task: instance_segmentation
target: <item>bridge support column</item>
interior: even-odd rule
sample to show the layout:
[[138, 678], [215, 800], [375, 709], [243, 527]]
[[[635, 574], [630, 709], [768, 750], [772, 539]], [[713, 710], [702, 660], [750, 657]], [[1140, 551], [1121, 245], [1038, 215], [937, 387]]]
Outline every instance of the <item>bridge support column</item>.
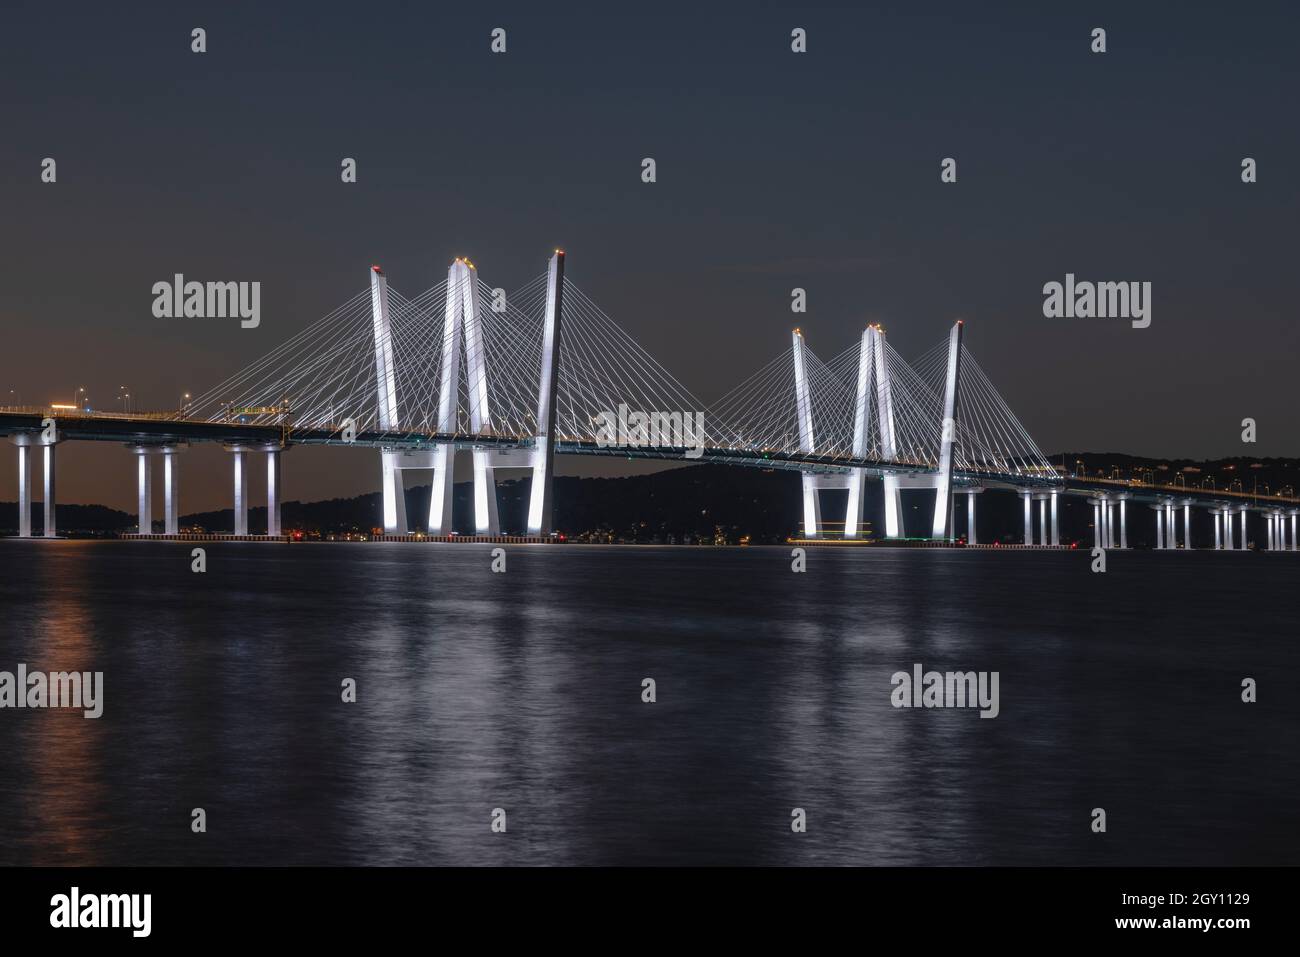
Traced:
[[[977, 495], [976, 491], [968, 491], [967, 496], [967, 523], [968, 527], [967, 538], [968, 545], [978, 545], [977, 536], [976, 509]], [[1053, 500], [1053, 505], [1055, 508], [1055, 500]]]
[[1093, 544], [1094, 548], [1103, 548], [1102, 526], [1101, 515], [1101, 503], [1097, 501], [1092, 502], [1093, 512], [1094, 541]]
[[44, 520], [43, 536], [47, 538], [57, 537], [56, 518], [56, 445], [52, 442], [43, 446], [44, 486], [43, 516]]
[[899, 539], [904, 537], [905, 529], [901, 496], [901, 491], [897, 476], [891, 474], [882, 477], [886, 539]]
[[278, 536], [282, 534], [281, 509], [281, 450], [277, 448], [267, 449], [267, 536]]
[[151, 448], [141, 446], [135, 449], [137, 465], [138, 509], [138, 533], [144, 535], [153, 534], [152, 515], [152, 483], [151, 479], [152, 471], [150, 458]]
[[1243, 551], [1248, 549], [1247, 514], [1246, 506], [1242, 506], [1240, 510], [1241, 526], [1241, 534], [1240, 538], [1241, 548]]
[[164, 474], [164, 534], [175, 535], [179, 533], [179, 465], [178, 450], [174, 447], [164, 447], [163, 452]]
[[455, 448], [452, 443], [444, 443], [437, 446], [434, 456], [434, 464], [431, 491], [431, 499], [427, 528], [429, 535], [448, 535], [454, 531], [452, 508], [453, 501]]
[[1166, 548], [1165, 539], [1165, 510], [1163, 505], [1154, 505], [1156, 516], [1156, 550], [1163, 550]]
[[1031, 505], [1031, 492], [1027, 490], [1020, 492], [1023, 500], [1024, 544], [1028, 546], [1033, 544], [1032, 512]]
[[[393, 350], [387, 281], [380, 267], [374, 264], [370, 271], [372, 298], [372, 323], [375, 353], [377, 400], [377, 426], [385, 433], [399, 428], [399, 412], [396, 382], [396, 364]], [[397, 467], [398, 452], [381, 448], [381, 500], [383, 529], [387, 535], [405, 534], [409, 531], [401, 472]], [[271, 477], [271, 468], [275, 469], [275, 488], [278, 497], [279, 491], [280, 466], [277, 455], [274, 467], [268, 457], [268, 483]], [[276, 531], [271, 531], [273, 517], [268, 513], [268, 534], [279, 535], [280, 514], [277, 510], [274, 520]], [[459, 344], [454, 340], [448, 344], [444, 339], [444, 349], [457, 349]], [[268, 484], [268, 507], [270, 489]]]
[[1116, 539], [1115, 516], [1116, 509], [1113, 501], [1108, 500], [1106, 505], [1107, 519], [1107, 548], [1116, 548]]
[[398, 467], [399, 452], [385, 449], [381, 451], [381, 502], [383, 527], [386, 535], [404, 535], [409, 531], [404, 490], [401, 471]]
[[1294, 551], [1300, 550], [1300, 545], [1297, 541], [1297, 512], [1294, 511], [1290, 513], [1291, 525], [1291, 550]]
[[805, 538], [812, 539], [820, 537], [820, 508], [816, 474], [802, 473], [803, 520], [803, 533]]
[[242, 448], [233, 448], [232, 452], [233, 466], [233, 483], [234, 525], [233, 534], [243, 536], [248, 535], [249, 486], [248, 451]]
[[477, 535], [500, 535], [500, 529], [496, 486], [493, 467], [490, 461], [491, 451], [476, 448], [473, 452], [474, 486], [474, 506], [475, 530]]
[[951, 518], [952, 510], [951, 484], [956, 425], [955, 418], [957, 412], [962, 330], [964, 324], [959, 320], [954, 324], [950, 335], [944, 394], [943, 417], [940, 423], [941, 440], [936, 487], [937, 491], [932, 523], [932, 540], [943, 540], [954, 537]]
[[1225, 550], [1233, 550], [1233, 520], [1231, 508], [1224, 508], [1221, 513], [1221, 517], [1223, 524], [1224, 542], [1223, 546]]
[[1047, 501], [1046, 498], [1039, 498], [1039, 544], [1045, 547], [1048, 543]]
[[17, 447], [18, 455], [18, 536], [24, 538], [31, 538], [31, 511], [32, 513], [30, 450], [30, 445], [20, 443]]
[[1222, 546], [1221, 538], [1220, 517], [1220, 513], [1216, 510], [1212, 510], [1211, 513], [1214, 536], [1214, 550], [1220, 550]]
[[532, 474], [527, 529], [529, 535], [549, 536], [553, 529], [553, 495], [554, 445], [557, 440], [555, 395], [558, 378], [563, 307], [565, 253], [557, 248], [549, 262], [540, 374], [537, 424], [538, 434], [535, 438], [532, 460]]
[[1059, 509], [1059, 492], [1055, 490], [1051, 492], [1051, 544], [1054, 546], [1060, 546], [1059, 525], [1058, 515]]
[[844, 539], [856, 539], [861, 537], [864, 514], [865, 485], [866, 479], [865, 470], [860, 468], [851, 470], [848, 480], [848, 493], [844, 531]]
[[1185, 550], [1192, 550], [1191, 523], [1191, 507], [1190, 503], [1185, 502], [1183, 511], [1184, 513], [1184, 546]]

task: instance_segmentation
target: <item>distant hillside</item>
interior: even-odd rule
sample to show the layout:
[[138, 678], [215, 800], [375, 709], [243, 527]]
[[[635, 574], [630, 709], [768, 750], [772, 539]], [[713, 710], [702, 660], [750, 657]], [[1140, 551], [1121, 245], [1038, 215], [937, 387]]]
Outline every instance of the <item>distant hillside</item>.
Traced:
[[[800, 483], [797, 473], [714, 466], [696, 466], [622, 478], [555, 478], [554, 526], [573, 539], [591, 538], [649, 542], [735, 540], [746, 534], [756, 541], [783, 541], [798, 524]], [[352, 498], [309, 503], [282, 503], [282, 521], [285, 529], [310, 529], [325, 533], [368, 532], [382, 524], [380, 493], [376, 492]], [[498, 481], [498, 509], [504, 531], [519, 533], [525, 525], [531, 479]], [[472, 483], [466, 482], [455, 485], [454, 513], [457, 533], [472, 534]], [[424, 528], [429, 511], [430, 485], [406, 489], [407, 515], [412, 528]], [[183, 516], [182, 522], [212, 529], [229, 529], [233, 523], [232, 509]], [[250, 509], [250, 523], [253, 528], [265, 527], [265, 507]]]
[[1155, 481], [1172, 484], [1185, 482], [1189, 487], [1222, 489], [1238, 487], [1247, 492], [1258, 490], [1262, 494], [1285, 492], [1300, 487], [1300, 458], [1265, 458], [1245, 456], [1203, 461], [1188, 459], [1155, 459], [1118, 453], [1066, 452], [1049, 456], [1049, 460], [1060, 469], [1064, 461], [1066, 467], [1075, 472], [1085, 471], [1090, 475], [1101, 473], [1108, 476], [1116, 469], [1123, 478], [1138, 477], [1139, 471], [1153, 472]]
[[[137, 516], [99, 505], [58, 504], [57, 508], [56, 525], [59, 531], [89, 536], [115, 534], [121, 531], [134, 530], [137, 522]], [[0, 503], [0, 534], [13, 535], [17, 533], [17, 502]], [[32, 529], [34, 534], [40, 534], [43, 527], [43, 505], [38, 502], [32, 505]]]

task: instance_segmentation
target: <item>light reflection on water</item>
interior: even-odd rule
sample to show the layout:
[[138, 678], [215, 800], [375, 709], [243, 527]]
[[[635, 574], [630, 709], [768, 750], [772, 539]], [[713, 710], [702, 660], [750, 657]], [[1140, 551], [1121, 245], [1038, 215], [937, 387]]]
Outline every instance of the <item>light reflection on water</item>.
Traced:
[[[1300, 863], [1294, 807], [1300, 779], [1293, 753], [1300, 709], [1290, 692], [1298, 663], [1292, 589], [1300, 555], [1110, 553], [1107, 575], [1090, 574], [1087, 554], [813, 548], [807, 574], [792, 574], [788, 549], [510, 547], [507, 574], [489, 572], [489, 546], [208, 544], [208, 574], [191, 574], [188, 543], [0, 542], [1, 667], [105, 672], [104, 718], [57, 711], [0, 710], [0, 863], [735, 864], [1159, 864]], [[1001, 717], [981, 721], [975, 712], [894, 710], [889, 676], [917, 662], [941, 670], [999, 670]], [[1260, 704], [1240, 703], [1240, 679], [1258, 679]], [[1110, 832], [1091, 834], [1089, 811], [1106, 807]], [[790, 809], [807, 809], [809, 833], [791, 834]], [[190, 833], [191, 808], [207, 810], [208, 834]], [[490, 833], [492, 808], [506, 808], [508, 833]], [[343, 678], [357, 679], [359, 703], [340, 702]], [[658, 702], [641, 703], [642, 678], [656, 679]]]

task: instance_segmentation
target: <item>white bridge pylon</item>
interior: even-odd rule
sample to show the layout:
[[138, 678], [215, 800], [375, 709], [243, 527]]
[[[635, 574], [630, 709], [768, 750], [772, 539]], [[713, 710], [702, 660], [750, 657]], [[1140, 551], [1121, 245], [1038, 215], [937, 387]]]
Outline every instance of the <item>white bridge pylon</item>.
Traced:
[[[527, 534], [546, 537], [552, 530], [553, 500], [551, 492], [555, 444], [557, 357], [562, 310], [564, 252], [557, 249], [549, 262], [541, 346], [538, 394], [532, 449], [509, 450], [473, 448], [473, 513], [475, 535], [494, 536], [501, 534], [495, 474], [497, 468], [527, 469], [533, 474], [527, 521]], [[458, 258], [449, 266], [439, 360], [436, 432], [447, 437], [461, 432], [462, 369], [470, 435], [486, 435], [495, 432], [480, 289], [476, 268], [468, 259]], [[433, 536], [452, 535], [456, 442], [443, 441], [430, 453], [381, 448], [384, 532], [390, 536], [409, 533], [401, 472], [410, 469], [433, 471], [427, 533]], [[379, 431], [399, 432], [398, 401], [386, 279], [378, 265], [372, 268], [372, 302]]]
[[[375, 348], [376, 379], [378, 395], [378, 425], [384, 431], [396, 430], [398, 420], [398, 410], [395, 361], [394, 357], [387, 280], [379, 266], [371, 266], [371, 294]], [[400, 462], [401, 453], [390, 449], [382, 449], [381, 454], [382, 476], [382, 510], [383, 524], [386, 534], [405, 533], [408, 528]]]
[[[872, 324], [864, 330], [859, 345], [853, 419], [852, 455], [856, 459], [869, 459], [874, 452], [883, 463], [896, 461], [895, 424], [889, 368], [883, 348], [883, 329]], [[803, 509], [803, 535], [810, 539], [822, 537], [819, 497], [820, 490], [847, 489], [848, 497], [843, 535], [849, 539], [860, 538], [864, 529], [865, 484], [868, 476], [867, 468], [856, 467], [844, 472], [802, 472]], [[792, 335], [794, 362], [795, 395], [800, 435], [800, 450], [810, 456], [818, 451], [812, 411], [814, 403], [811, 370], [812, 360], [800, 329], [795, 329]], [[883, 475], [886, 538], [898, 538], [902, 532], [902, 515], [898, 476], [891, 473]], [[873, 422], [871, 412], [874, 407], [876, 414]]]
[[[897, 365], [886, 346], [884, 329], [874, 323], [864, 330], [857, 348], [851, 455], [857, 461], [875, 457], [884, 464], [900, 461], [899, 414], [915, 420], [925, 403], [916, 401], [925, 386], [911, 382], [905, 411], [897, 407], [893, 372]], [[953, 471], [961, 345], [962, 321], [956, 322], [950, 334], [942, 414], [934, 429], [938, 444], [937, 470], [904, 475], [886, 471], [882, 476], [885, 538], [896, 539], [904, 536], [902, 488], [932, 488], [937, 491], [930, 537], [936, 540], [953, 539], [952, 505]], [[843, 536], [847, 539], [860, 538], [864, 531], [865, 486], [870, 469], [855, 466], [846, 472], [803, 472], [803, 533], [807, 539], [822, 537], [818, 491], [830, 489], [848, 489], [848, 497]], [[818, 451], [814, 432], [811, 363], [801, 330], [792, 332], [795, 393], [801, 451], [810, 455]], [[910, 445], [929, 444], [925, 436]]]
[[[491, 430], [491, 421], [481, 323], [481, 309], [476, 269], [468, 260], [458, 257], [449, 268], [442, 340], [437, 432], [452, 435], [457, 431], [460, 387], [461, 349], [463, 345], [471, 428], [476, 435]], [[432, 488], [427, 530], [430, 535], [448, 535], [453, 531], [453, 499], [456, 450], [454, 442], [438, 444], [434, 454]], [[496, 535], [500, 532], [494, 470], [487, 450], [473, 449], [473, 509], [475, 533], [482, 535]]]

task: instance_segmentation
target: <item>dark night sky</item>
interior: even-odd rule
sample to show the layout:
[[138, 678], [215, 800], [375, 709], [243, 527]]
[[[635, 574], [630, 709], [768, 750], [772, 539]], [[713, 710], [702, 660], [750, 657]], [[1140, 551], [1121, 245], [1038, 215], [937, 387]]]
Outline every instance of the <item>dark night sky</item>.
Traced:
[[[712, 400], [788, 346], [789, 328], [802, 325], [814, 350], [829, 359], [877, 320], [905, 358], [924, 352], [964, 316], [969, 347], [1042, 448], [1196, 456], [1241, 455], [1240, 419], [1259, 420], [1258, 455], [1297, 455], [1294, 228], [1300, 208], [1295, 14], [1283, 4], [926, 5], [918, 12], [779, 5], [605, 5], [265, 4], [29, 4], [7, 5], [0, 28], [0, 215], [3, 384], [30, 402], [65, 401], [79, 385], [105, 406], [125, 383], [144, 406], [166, 407], [221, 380], [364, 287], [370, 262], [382, 262], [395, 288], [411, 296], [436, 282], [456, 254], [473, 257], [486, 281], [512, 290], [540, 272], [553, 246], [567, 249], [569, 276], [703, 399]], [[243, 331], [234, 320], [154, 319], [150, 286], [178, 271], [191, 278], [262, 281], [262, 326]], [[1153, 282], [1153, 325], [1141, 331], [1119, 320], [1043, 318], [1041, 286], [1069, 271], [1085, 279]], [[79, 446], [63, 453], [59, 499], [134, 508], [132, 467], [125, 449]], [[310, 499], [378, 488], [374, 453], [296, 451], [285, 460], [286, 497]], [[210, 448], [188, 453], [182, 500], [186, 511], [228, 503], [226, 462]], [[808, 315], [790, 315], [791, 287], [808, 289]], [[342, 157], [358, 158], [359, 183], [339, 183]], [[510, 52], [492, 56], [488, 33], [506, 27]], [[1107, 28], [1109, 53], [1088, 52], [1092, 27]], [[940, 184], [939, 161], [957, 158], [959, 183]], [[1240, 183], [1241, 157], [1259, 161], [1259, 183]], [[190, 29], [207, 28], [209, 53], [190, 53]], [[790, 53], [790, 29], [807, 28], [809, 53]], [[40, 183], [40, 160], [58, 160], [58, 184]], [[643, 156], [658, 160], [658, 183], [639, 181]], [[15, 498], [13, 468], [0, 469], [0, 498]]]

